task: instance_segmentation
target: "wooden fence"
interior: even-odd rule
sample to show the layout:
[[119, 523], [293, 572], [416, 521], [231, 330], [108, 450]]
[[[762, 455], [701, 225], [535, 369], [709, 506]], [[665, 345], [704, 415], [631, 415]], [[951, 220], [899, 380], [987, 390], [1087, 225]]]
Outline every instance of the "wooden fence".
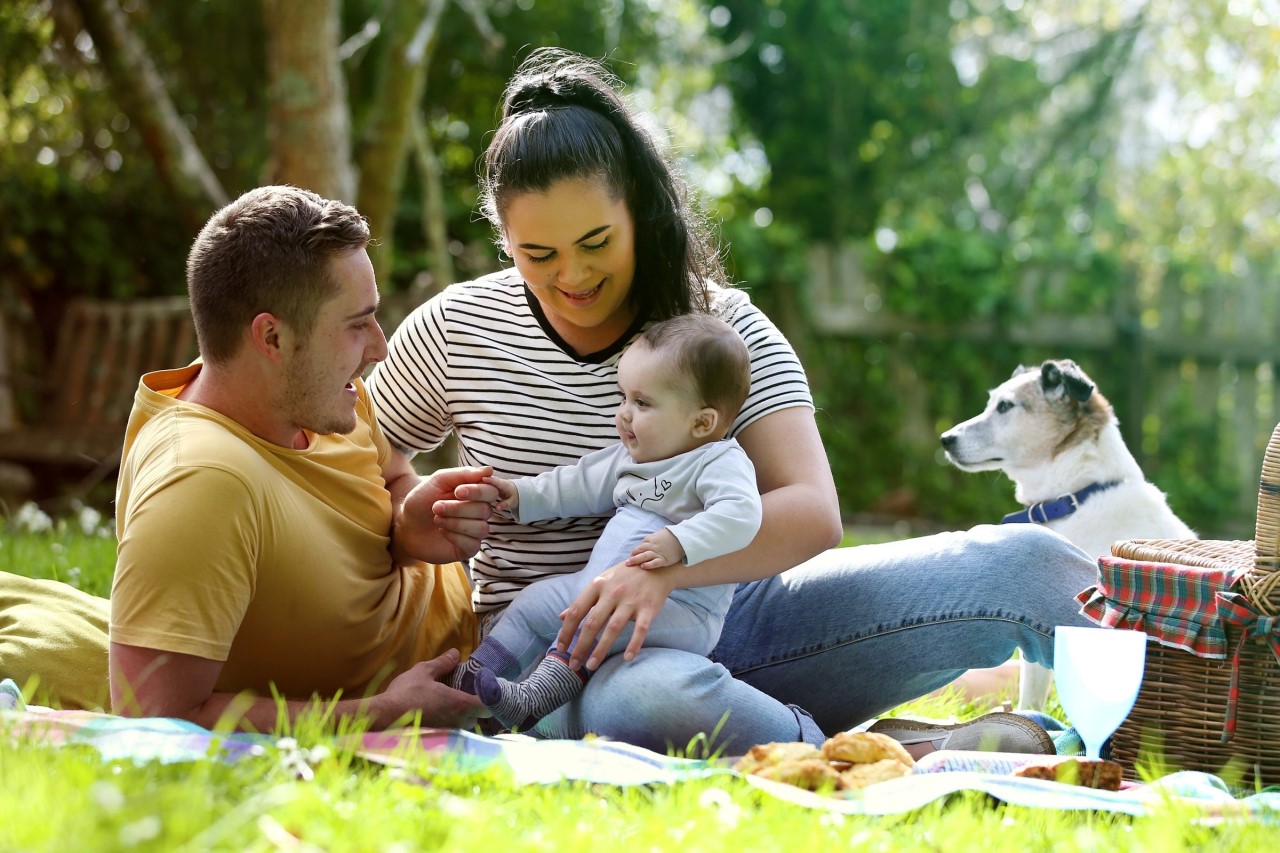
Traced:
[[[1019, 287], [1019, 317], [1027, 318], [1007, 325], [985, 320], [952, 325], [922, 323], [886, 312], [881, 285], [868, 275], [855, 246], [818, 246], [810, 251], [810, 285], [804, 299], [806, 320], [818, 334], [880, 340], [888, 344], [893, 359], [893, 341], [904, 339], [1013, 343], [1078, 359], [1122, 363], [1125, 387], [1102, 389], [1120, 415], [1127, 442], [1145, 468], [1143, 432], [1159, 431], [1161, 418], [1177, 398], [1191, 397], [1196, 408], [1217, 418], [1229, 441], [1235, 477], [1241, 483], [1238, 511], [1250, 521], [1256, 505], [1258, 476], [1267, 441], [1280, 418], [1276, 368], [1280, 361], [1280, 288], [1260, 278], [1231, 278], [1200, 289], [1191, 289], [1173, 275], [1154, 283], [1134, 283], [1130, 291], [1115, 297], [1106, 313], [1084, 316], [1052, 314], [1037, 308], [1053, 284], [1051, 276], [1029, 276]], [[994, 384], [1008, 374], [992, 376]]]

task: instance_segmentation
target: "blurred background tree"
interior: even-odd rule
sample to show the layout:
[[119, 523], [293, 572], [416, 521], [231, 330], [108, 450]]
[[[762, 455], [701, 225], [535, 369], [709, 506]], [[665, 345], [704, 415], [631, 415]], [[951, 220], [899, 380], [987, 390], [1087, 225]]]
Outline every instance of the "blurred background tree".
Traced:
[[1274, 380], [1276, 306], [1262, 285], [1275, 273], [1279, 12], [1269, 0], [1075, 0], [333, 0], [158, 3], [154, 0], [13, 0], [0, 6], [0, 314], [7, 319], [9, 361], [30, 369], [49, 354], [60, 310], [76, 295], [123, 299], [184, 292], [184, 256], [197, 227], [223, 201], [263, 182], [290, 181], [357, 202], [380, 238], [374, 261], [389, 305], [406, 306], [450, 282], [492, 270], [497, 262], [488, 227], [476, 214], [475, 168], [507, 77], [530, 48], [551, 43], [605, 58], [669, 135], [710, 215], [721, 225], [732, 274], [791, 336], [811, 373], [821, 424], [848, 516], [951, 526], [998, 518], [1012, 502], [1010, 485], [999, 475], [961, 475], [938, 458], [936, 434], [981, 408], [986, 392], [1022, 362], [1075, 357], [1111, 399], [1147, 472], [1200, 531], [1245, 534], [1253, 468], [1277, 410]]

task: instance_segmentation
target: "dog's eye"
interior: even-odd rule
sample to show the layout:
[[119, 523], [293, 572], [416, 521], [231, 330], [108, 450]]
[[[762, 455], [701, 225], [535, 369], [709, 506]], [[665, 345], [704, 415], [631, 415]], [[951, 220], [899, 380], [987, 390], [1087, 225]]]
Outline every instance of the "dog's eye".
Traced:
[[1008, 412], [1014, 408], [1014, 405], [1011, 401], [1003, 400], [997, 404], [996, 413], [1003, 414]]

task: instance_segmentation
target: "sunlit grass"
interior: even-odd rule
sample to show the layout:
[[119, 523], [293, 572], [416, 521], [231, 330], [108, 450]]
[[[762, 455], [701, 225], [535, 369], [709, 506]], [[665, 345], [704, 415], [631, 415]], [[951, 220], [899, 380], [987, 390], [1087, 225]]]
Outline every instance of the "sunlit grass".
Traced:
[[0, 850], [351, 850], [696, 850], [716, 851], [857, 849], [861, 850], [1108, 851], [1274, 850], [1280, 831], [1246, 821], [1204, 828], [1173, 808], [1141, 820], [1110, 814], [1062, 812], [1011, 807], [977, 794], [960, 794], [911, 814], [882, 817], [846, 816], [805, 809], [764, 795], [741, 779], [725, 775], [671, 785], [620, 787], [579, 783], [517, 786], [504, 767], [463, 768], [447, 758], [420, 756], [403, 769], [390, 770], [338, 749], [316, 764], [312, 779], [301, 780], [275, 747], [234, 765], [213, 761], [166, 765], [106, 764], [88, 750], [8, 744], [0, 735]]
[[[532, 850], [569, 851], [581, 849], [739, 851], [750, 850], [982, 850], [986, 853], [1034, 851], [1274, 850], [1280, 842], [1280, 829], [1242, 820], [1205, 828], [1171, 807], [1150, 818], [1010, 807], [978, 793], [953, 796], [912, 814], [884, 817], [846, 816], [801, 808], [769, 796], [729, 774], [668, 785], [625, 787], [572, 783], [520, 786], [505, 767], [464, 765], [438, 753], [407, 754], [395, 769], [364, 760], [340, 737], [359, 728], [335, 732], [319, 709], [290, 728], [283, 743], [270, 737], [260, 754], [233, 763], [215, 759], [177, 764], [108, 762], [87, 746], [53, 747], [11, 733], [0, 715], [0, 851], [123, 850]], [[73, 581], [88, 593], [107, 594], [114, 560], [114, 539], [85, 534], [66, 523], [41, 533], [0, 530], [0, 570]], [[920, 717], [967, 717], [990, 709], [967, 704], [957, 693], [943, 693], [898, 710]]]

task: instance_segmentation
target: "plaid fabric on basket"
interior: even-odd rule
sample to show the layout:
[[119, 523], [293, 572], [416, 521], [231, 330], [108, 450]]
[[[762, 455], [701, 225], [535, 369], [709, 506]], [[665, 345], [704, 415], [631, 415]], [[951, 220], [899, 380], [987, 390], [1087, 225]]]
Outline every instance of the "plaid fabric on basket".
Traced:
[[1225, 626], [1218, 611], [1217, 594], [1227, 591], [1248, 571], [1248, 567], [1222, 567], [1208, 568], [1170, 563], [1131, 560], [1116, 556], [1101, 556], [1098, 561], [1098, 582], [1078, 595], [1084, 615], [1104, 627], [1141, 630], [1164, 645], [1184, 650], [1202, 658], [1225, 659], [1229, 652]]

